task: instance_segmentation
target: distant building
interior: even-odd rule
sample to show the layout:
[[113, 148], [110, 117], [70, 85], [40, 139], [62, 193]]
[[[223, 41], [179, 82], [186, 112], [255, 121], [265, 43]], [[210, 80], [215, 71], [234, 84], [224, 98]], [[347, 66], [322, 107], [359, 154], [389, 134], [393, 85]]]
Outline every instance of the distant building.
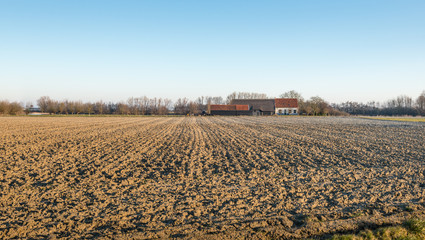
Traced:
[[212, 115], [250, 115], [259, 116], [282, 115], [299, 115], [298, 104], [298, 100], [294, 98], [277, 98], [275, 99], [236, 99], [232, 100], [230, 105], [208, 105], [208, 113]]
[[275, 101], [275, 114], [280, 115], [297, 115], [298, 113], [298, 100], [294, 98], [276, 98]]
[[251, 115], [259, 116], [260, 115], [273, 115], [275, 114], [274, 99], [235, 99], [231, 101], [231, 104], [240, 104], [249, 105], [249, 110], [252, 114]]
[[235, 116], [242, 115], [251, 115], [251, 113], [249, 110], [249, 106], [247, 105], [208, 105], [208, 114], [215, 115], [231, 115]]
[[28, 108], [28, 111], [32, 113], [39, 112], [41, 112], [41, 109], [37, 107], [32, 107]]

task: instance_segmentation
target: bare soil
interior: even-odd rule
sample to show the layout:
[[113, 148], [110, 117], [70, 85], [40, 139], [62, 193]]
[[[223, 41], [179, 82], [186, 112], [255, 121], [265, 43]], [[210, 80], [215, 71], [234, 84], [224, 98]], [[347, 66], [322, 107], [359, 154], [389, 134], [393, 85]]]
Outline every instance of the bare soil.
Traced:
[[187, 117], [176, 118], [156, 117], [63, 117], [59, 118], [39, 117], [2, 117], [0, 121], [0, 238], [112, 238], [129, 239], [174, 238], [217, 239], [324, 238], [329, 234], [360, 230], [367, 227], [386, 226], [400, 223], [413, 216], [423, 216], [425, 212], [425, 123], [380, 121], [367, 119], [319, 117]]

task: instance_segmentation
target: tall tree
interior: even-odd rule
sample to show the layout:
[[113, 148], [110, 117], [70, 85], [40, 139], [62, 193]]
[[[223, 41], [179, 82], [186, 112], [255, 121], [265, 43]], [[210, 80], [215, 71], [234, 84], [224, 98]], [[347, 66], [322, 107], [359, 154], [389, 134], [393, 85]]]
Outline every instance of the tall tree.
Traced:
[[279, 97], [284, 98], [295, 98], [299, 100], [297, 101], [303, 102], [301, 101], [305, 101], [304, 100], [301, 94], [295, 91], [296, 90], [292, 90], [287, 92], [286, 92], [280, 95]]
[[181, 115], [185, 115], [189, 113], [189, 108], [188, 103], [189, 105], [189, 100], [186, 98], [179, 98], [174, 105], [174, 110], [176, 114]]
[[262, 93], [246, 92], [234, 92], [230, 94], [229, 94], [226, 99], [226, 103], [229, 104], [232, 100], [237, 99], [266, 99], [268, 98], [266, 94]]
[[94, 105], [94, 107], [95, 113], [100, 114], [104, 114], [106, 109], [105, 103], [102, 102], [104, 101], [97, 101]]
[[10, 103], [8, 101], [4, 100], [5, 101], [0, 101], [0, 114], [9, 114], [10, 110]]
[[23, 112], [23, 108], [20, 103], [16, 102], [11, 102], [9, 105], [9, 110], [8, 114], [12, 115], [16, 115], [21, 113]]
[[425, 91], [423, 91], [421, 95], [416, 99], [416, 104], [418, 109], [421, 113], [423, 116], [425, 113]]
[[50, 104], [51, 100], [50, 97], [47, 96], [43, 96], [41, 97], [37, 100], [37, 104], [39, 107], [41, 112], [48, 112], [49, 102]]

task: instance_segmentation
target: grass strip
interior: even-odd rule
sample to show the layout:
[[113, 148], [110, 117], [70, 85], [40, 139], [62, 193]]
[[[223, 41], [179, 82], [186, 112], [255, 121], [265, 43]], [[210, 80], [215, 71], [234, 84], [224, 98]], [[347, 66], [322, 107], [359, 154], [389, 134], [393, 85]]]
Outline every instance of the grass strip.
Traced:
[[408, 122], [425, 122], [425, 118], [421, 118], [407, 117], [399, 117], [395, 118], [389, 117], [362, 117], [360, 118], [367, 119], [378, 120], [391, 121]]
[[330, 238], [332, 240], [421, 240], [425, 239], [425, 221], [421, 219], [417, 218], [413, 218], [401, 224], [403, 225], [398, 226], [379, 228], [375, 230], [364, 230], [357, 234], [335, 235]]

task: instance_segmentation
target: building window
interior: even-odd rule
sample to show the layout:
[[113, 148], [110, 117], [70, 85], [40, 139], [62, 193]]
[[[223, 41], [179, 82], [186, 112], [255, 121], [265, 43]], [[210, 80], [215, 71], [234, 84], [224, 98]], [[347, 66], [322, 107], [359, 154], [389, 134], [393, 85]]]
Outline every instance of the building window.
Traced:
[[297, 113], [297, 110], [294, 110], [294, 114]]

